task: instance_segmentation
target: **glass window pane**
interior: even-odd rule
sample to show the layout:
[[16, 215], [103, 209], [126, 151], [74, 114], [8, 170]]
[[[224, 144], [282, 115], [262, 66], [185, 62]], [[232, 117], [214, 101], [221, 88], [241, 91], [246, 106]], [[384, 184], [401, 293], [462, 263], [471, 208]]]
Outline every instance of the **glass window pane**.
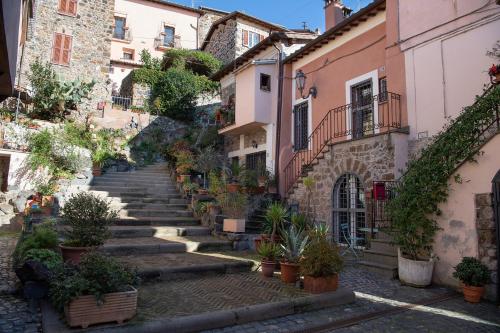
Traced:
[[113, 37], [116, 38], [121, 39], [125, 39], [125, 18], [117, 17], [115, 17], [115, 24], [114, 33]]
[[174, 47], [175, 29], [172, 27], [164, 27], [164, 46], [173, 47]]

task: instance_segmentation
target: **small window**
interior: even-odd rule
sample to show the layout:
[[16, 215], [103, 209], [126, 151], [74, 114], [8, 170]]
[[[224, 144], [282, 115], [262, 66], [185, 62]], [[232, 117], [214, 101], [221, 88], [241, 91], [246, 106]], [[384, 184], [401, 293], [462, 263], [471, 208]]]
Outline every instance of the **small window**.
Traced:
[[264, 36], [257, 33], [246, 30], [242, 30], [242, 42], [243, 46], [247, 46], [247, 47], [251, 48], [258, 44], [258, 43], [264, 39]]
[[126, 18], [122, 17], [115, 17], [115, 21], [113, 34], [113, 38], [124, 40], [126, 35]]
[[379, 79], [379, 87], [380, 93], [379, 98], [379, 102], [387, 102], [388, 98], [387, 84], [387, 80], [386, 77]]
[[62, 14], [73, 16], [76, 16], [77, 8], [77, 0], [59, 0], [59, 4], [58, 11], [61, 15]]
[[126, 49], [124, 49], [123, 52], [123, 57], [121, 57], [125, 60], [129, 60], [133, 61], [134, 59], [134, 50]]
[[296, 151], [300, 150], [307, 149], [308, 145], [308, 102], [304, 102], [295, 106], [293, 111], [294, 127], [294, 148]]
[[169, 26], [165, 26], [164, 28], [163, 35], [164, 33], [163, 40], [163, 46], [168, 47], [175, 47], [175, 28]]
[[59, 33], [55, 33], [54, 37], [52, 53], [52, 63], [59, 65], [69, 66], [71, 58], [72, 36], [67, 35]]
[[260, 89], [266, 91], [271, 91], [271, 76], [266, 74], [260, 74]]

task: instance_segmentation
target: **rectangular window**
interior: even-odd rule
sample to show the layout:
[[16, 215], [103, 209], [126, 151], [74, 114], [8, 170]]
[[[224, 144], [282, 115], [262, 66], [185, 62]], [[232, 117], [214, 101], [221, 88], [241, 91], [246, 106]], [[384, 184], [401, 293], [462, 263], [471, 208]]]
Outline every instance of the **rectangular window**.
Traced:
[[307, 149], [308, 141], [308, 102], [306, 101], [295, 106], [293, 111], [294, 125], [294, 148], [296, 151], [299, 150]]
[[265, 170], [266, 162], [266, 153], [265, 151], [257, 153], [251, 154], [246, 155], [246, 162], [245, 167], [250, 170], [262, 171]]
[[175, 47], [175, 28], [169, 26], [165, 26], [164, 28], [163, 35], [164, 33], [163, 40], [163, 46], [168, 47]]
[[72, 16], [76, 16], [77, 8], [77, 4], [78, 0], [59, 0], [59, 4], [58, 11], [61, 14], [69, 15]]
[[59, 33], [55, 33], [54, 37], [52, 55], [52, 63], [60, 65], [69, 66], [71, 58], [72, 36], [67, 35]]
[[115, 17], [115, 21], [113, 34], [113, 38], [125, 40], [126, 30], [126, 18], [122, 17]]
[[379, 89], [380, 93], [379, 98], [379, 102], [387, 102], [388, 98], [387, 85], [387, 81], [386, 77], [379, 79]]
[[134, 59], [134, 50], [128, 49], [123, 49], [123, 59], [125, 60], [129, 60], [133, 61]]
[[258, 44], [258, 43], [264, 39], [264, 36], [261, 35], [257, 33], [246, 30], [242, 30], [242, 42], [243, 46], [247, 46], [247, 47], [251, 48]]
[[260, 74], [260, 89], [266, 91], [271, 91], [271, 76], [266, 74]]

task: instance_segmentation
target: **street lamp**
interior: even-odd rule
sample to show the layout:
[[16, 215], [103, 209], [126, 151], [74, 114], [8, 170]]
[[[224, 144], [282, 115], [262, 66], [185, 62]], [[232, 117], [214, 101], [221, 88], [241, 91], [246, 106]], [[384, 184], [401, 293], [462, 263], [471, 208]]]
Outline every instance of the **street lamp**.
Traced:
[[317, 93], [317, 88], [314, 86], [309, 89], [309, 92], [307, 96], [302, 95], [305, 88], [307, 76], [305, 74], [302, 70], [298, 70], [295, 77], [298, 88], [300, 92], [302, 98], [305, 99], [309, 98], [309, 96], [311, 96], [316, 99]]

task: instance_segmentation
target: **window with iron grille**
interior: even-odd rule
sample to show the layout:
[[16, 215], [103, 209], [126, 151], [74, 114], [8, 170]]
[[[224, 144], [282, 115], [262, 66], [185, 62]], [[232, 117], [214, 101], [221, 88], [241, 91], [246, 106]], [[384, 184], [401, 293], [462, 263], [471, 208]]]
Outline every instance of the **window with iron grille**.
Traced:
[[308, 102], [304, 102], [295, 106], [293, 111], [294, 125], [294, 149], [297, 150], [307, 149], [308, 143]]
[[266, 160], [266, 153], [265, 151], [257, 153], [251, 154], [246, 155], [246, 168], [250, 170], [265, 170]]
[[387, 81], [386, 77], [379, 79], [379, 89], [380, 93], [379, 98], [379, 102], [385, 102], [388, 100], [387, 87]]

